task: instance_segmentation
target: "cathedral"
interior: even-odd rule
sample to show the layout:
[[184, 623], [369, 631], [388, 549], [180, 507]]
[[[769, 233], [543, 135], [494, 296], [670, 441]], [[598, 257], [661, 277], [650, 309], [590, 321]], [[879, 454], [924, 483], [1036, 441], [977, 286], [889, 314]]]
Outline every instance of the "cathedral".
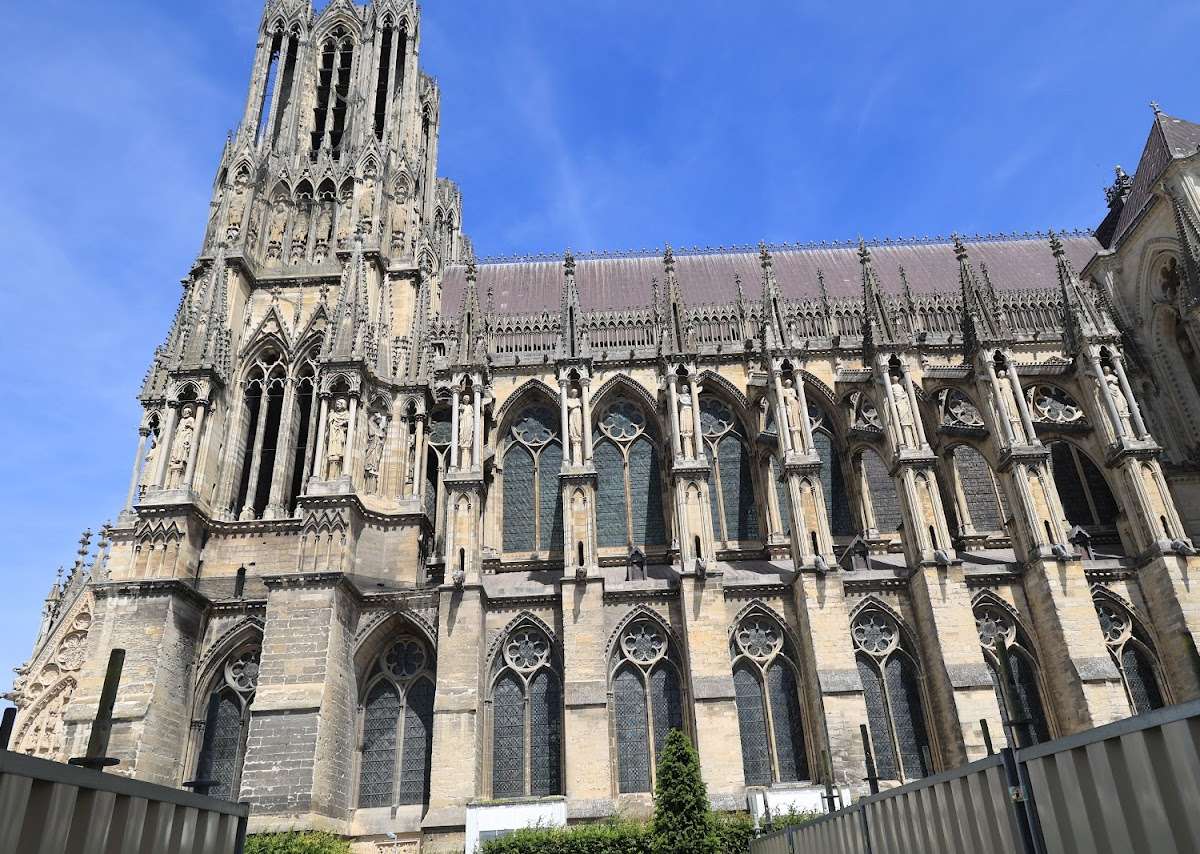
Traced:
[[[683, 249], [477, 260], [464, 230], [461, 191], [437, 172], [441, 90], [419, 65], [421, 24], [414, 0], [333, 1], [316, 13], [307, 0], [267, 0], [243, 117], [220, 155], [201, 249], [185, 276], [177, 312], [145, 375], [126, 502], [51, 589], [31, 658], [16, 674], [14, 749], [59, 760], [84, 753], [111, 648], [127, 651], [109, 751], [117, 773], [252, 804], [251, 831], [314, 827], [352, 838], [356, 852], [455, 852], [514, 827], [648, 813], [659, 750], [672, 727], [692, 738], [715, 809], [819, 807], [827, 783], [849, 796], [863, 791], [867, 751], [886, 787], [956, 767], [986, 754], [985, 735], [1039, 742], [1200, 696], [1200, 558], [1191, 542], [1200, 532], [1200, 126], [1154, 111], [1144, 152], [1132, 176], [1117, 167], [1103, 223], [1077, 232]], [[1011, 674], [1010, 703], [999, 701], [1000, 670]]]

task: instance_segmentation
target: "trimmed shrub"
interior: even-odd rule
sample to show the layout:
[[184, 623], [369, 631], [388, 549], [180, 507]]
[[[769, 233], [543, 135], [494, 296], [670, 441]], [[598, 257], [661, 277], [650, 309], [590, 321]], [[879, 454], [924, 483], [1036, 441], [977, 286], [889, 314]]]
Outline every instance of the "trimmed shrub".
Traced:
[[747, 813], [721, 813], [713, 815], [712, 820], [722, 854], [748, 854], [750, 841], [755, 837], [753, 819]]
[[652, 854], [651, 833], [645, 824], [615, 820], [566, 828], [537, 828], [520, 830], [505, 837], [484, 842], [480, 849], [481, 854]]
[[653, 823], [653, 849], [656, 854], [720, 854], [720, 841], [715, 830], [705, 784], [701, 776], [697, 754], [683, 731], [676, 729], [670, 732], [665, 743], [658, 763]]
[[805, 810], [797, 811], [793, 809], [787, 812], [772, 816], [771, 826], [775, 830], [799, 826], [810, 823], [823, 817], [826, 813], [818, 810]]
[[350, 842], [328, 833], [312, 831], [258, 834], [247, 837], [244, 850], [245, 854], [350, 854]]

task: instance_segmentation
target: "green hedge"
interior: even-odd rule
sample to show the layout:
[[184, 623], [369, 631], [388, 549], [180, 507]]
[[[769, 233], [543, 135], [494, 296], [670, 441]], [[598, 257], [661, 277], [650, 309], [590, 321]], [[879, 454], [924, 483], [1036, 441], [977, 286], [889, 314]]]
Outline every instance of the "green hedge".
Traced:
[[332, 834], [321, 832], [307, 831], [279, 833], [258, 834], [247, 837], [243, 854], [350, 854], [350, 842]]
[[[481, 847], [482, 854], [652, 854], [656, 851], [654, 835], [649, 824], [627, 821], [614, 820], [606, 822], [581, 825], [568, 828], [534, 829], [520, 830], [508, 836], [486, 842]], [[753, 833], [753, 824], [749, 816], [743, 814], [717, 815], [712, 816], [713, 829], [719, 841], [721, 854], [747, 854]]]

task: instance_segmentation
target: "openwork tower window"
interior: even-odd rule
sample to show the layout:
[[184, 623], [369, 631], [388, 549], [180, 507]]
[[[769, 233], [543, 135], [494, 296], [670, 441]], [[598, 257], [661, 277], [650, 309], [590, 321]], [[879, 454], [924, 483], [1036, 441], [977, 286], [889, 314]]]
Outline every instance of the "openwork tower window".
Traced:
[[594, 436], [594, 461], [598, 477], [598, 503], [597, 508], [598, 538], [600, 547], [621, 547], [666, 544], [659, 452], [643, 410], [631, 401], [621, 398], [608, 405], [601, 414]]
[[1129, 609], [1108, 596], [1098, 595], [1093, 600], [1108, 650], [1120, 672], [1131, 707], [1136, 715], [1166, 706], [1167, 691], [1151, 638]]
[[562, 793], [562, 685], [555, 667], [552, 643], [545, 631], [531, 623], [523, 623], [508, 634], [496, 656], [491, 686], [492, 769], [492, 794], [493, 798], [540, 797]]
[[256, 644], [238, 649], [228, 657], [220, 669], [215, 684], [208, 697], [203, 733], [195, 774], [195, 780], [212, 783], [208, 791], [211, 796], [226, 800], [238, 800], [248, 729], [250, 707], [253, 701], [259, 675], [260, 647]]
[[425, 642], [413, 635], [403, 635], [391, 643], [378, 655], [369, 672], [361, 708], [360, 775], [358, 797], [359, 808], [428, 803], [433, 730], [434, 660]]
[[863, 684], [871, 739], [878, 776], [883, 779], [908, 780], [920, 778], [930, 773], [929, 746], [920, 675], [915, 659], [905, 647], [902, 630], [895, 618], [881, 608], [864, 608], [852, 621], [851, 630], [859, 673]]
[[511, 441], [504, 455], [503, 484], [503, 524], [504, 550], [508, 552], [561, 551], [563, 547], [563, 517], [558, 475], [562, 467], [563, 453], [559, 432], [559, 416], [547, 406], [535, 405], [527, 408], [518, 415], [510, 429]]
[[1041, 696], [1037, 666], [1029, 640], [1009, 611], [998, 602], [976, 601], [973, 611], [979, 638], [993, 683], [1006, 732], [1013, 726], [1001, 686], [1001, 670], [996, 650], [997, 640], [1006, 652], [1011, 681], [1007, 689], [1011, 694], [1010, 698], [1019, 720], [1025, 722], [1017, 727], [1017, 737], [1023, 747], [1049, 740], [1050, 732]]
[[810, 779], [804, 736], [802, 707], [799, 692], [800, 682], [794, 656], [783, 630], [774, 619], [762, 613], [752, 613], [742, 619], [735, 629], [730, 643], [745, 781], [747, 785], [765, 785]]
[[648, 792], [654, 789], [657, 760], [670, 729], [684, 729], [684, 705], [679, 668], [666, 630], [651, 618], [638, 618], [623, 629], [613, 652], [611, 687], [618, 766], [618, 787], [620, 792]]

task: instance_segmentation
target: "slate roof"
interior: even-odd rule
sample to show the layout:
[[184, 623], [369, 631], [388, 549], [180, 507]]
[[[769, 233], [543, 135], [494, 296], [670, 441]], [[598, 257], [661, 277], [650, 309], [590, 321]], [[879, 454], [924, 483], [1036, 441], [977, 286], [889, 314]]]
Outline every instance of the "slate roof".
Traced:
[[[582, 307], [587, 311], [644, 307], [651, 303], [652, 278], [666, 286], [661, 251], [618, 255], [576, 257], [576, 279]], [[862, 277], [856, 242], [825, 245], [786, 245], [771, 247], [776, 278], [785, 298], [800, 299], [819, 296], [818, 270], [822, 271], [829, 298], [862, 297]], [[676, 251], [676, 273], [684, 301], [689, 305], [729, 303], [736, 299], [735, 274], [740, 276], [746, 300], [758, 301], [761, 290], [761, 269], [757, 247], [732, 249]], [[493, 288], [497, 314], [557, 312], [563, 283], [563, 261], [557, 257], [506, 261], [479, 263], [477, 289], [481, 300]], [[869, 244], [884, 290], [899, 294], [901, 285], [898, 267], [903, 266], [913, 293], [960, 291], [959, 269], [949, 237], [907, 241], [879, 241]], [[1045, 234], [965, 239], [973, 265], [986, 264], [994, 286], [1000, 290], [1057, 288], [1057, 269]], [[453, 266], [443, 276], [442, 312], [451, 316], [458, 314], [465, 289], [465, 266]], [[1101, 247], [1089, 231], [1062, 235], [1067, 254], [1076, 269], [1081, 269]]]
[[1154, 200], [1153, 187], [1171, 161], [1192, 156], [1200, 149], [1200, 125], [1169, 116], [1164, 113], [1157, 113], [1135, 173], [1129, 194], [1124, 203], [1111, 245], [1118, 243]]

